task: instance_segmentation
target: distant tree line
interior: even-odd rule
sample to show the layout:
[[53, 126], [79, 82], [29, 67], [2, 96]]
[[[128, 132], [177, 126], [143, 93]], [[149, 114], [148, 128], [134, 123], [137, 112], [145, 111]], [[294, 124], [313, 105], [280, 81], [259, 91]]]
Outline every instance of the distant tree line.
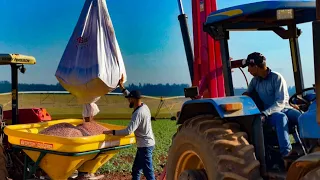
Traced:
[[[148, 84], [141, 84], [141, 83], [137, 85], [136, 84], [132, 84], [126, 85], [126, 89], [127, 87], [129, 91], [135, 89], [140, 90], [142, 94], [152, 96], [183, 96], [184, 94], [184, 88], [191, 86], [188, 84], [152, 84], [146, 83]], [[65, 89], [58, 83], [56, 84], [49, 85], [45, 84], [20, 84], [18, 85], [19, 91], [65, 91]], [[11, 91], [11, 83], [8, 81], [0, 81], [0, 93], [12, 92]], [[235, 88], [235, 95], [241, 95], [247, 89], [243, 88]], [[294, 94], [295, 92], [295, 87], [289, 87], [288, 90], [290, 95]], [[113, 92], [120, 92], [120, 89], [117, 89]]]
[[[58, 83], [54, 85], [55, 84], [50, 85], [44, 84], [30, 84], [20, 83], [22, 84], [18, 84], [18, 90], [21, 91], [65, 91], [65, 89]], [[0, 81], [0, 93], [9, 92], [11, 92], [11, 83], [8, 81]]]

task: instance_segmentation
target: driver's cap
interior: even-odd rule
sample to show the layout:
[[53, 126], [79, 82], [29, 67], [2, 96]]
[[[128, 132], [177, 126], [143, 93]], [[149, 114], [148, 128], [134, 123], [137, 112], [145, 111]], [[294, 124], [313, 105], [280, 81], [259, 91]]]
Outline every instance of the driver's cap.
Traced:
[[247, 56], [247, 60], [246, 58], [244, 62], [243, 60], [243, 67], [245, 67], [249, 65], [259, 65], [265, 63], [266, 59], [261, 53], [257, 52], [254, 52], [250, 54]]

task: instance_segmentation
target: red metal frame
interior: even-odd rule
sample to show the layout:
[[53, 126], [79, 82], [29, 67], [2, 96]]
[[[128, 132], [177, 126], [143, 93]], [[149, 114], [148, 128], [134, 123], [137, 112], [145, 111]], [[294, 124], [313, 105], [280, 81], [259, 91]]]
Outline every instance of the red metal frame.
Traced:
[[[209, 94], [205, 97], [209, 98], [220, 97], [224, 97], [225, 95], [224, 80], [222, 70], [222, 62], [220, 50], [220, 43], [214, 40], [206, 33], [203, 30], [202, 24], [206, 21], [206, 17], [212, 12], [217, 10], [216, 0], [192, 0], [193, 33], [194, 55], [194, 79], [192, 83], [193, 86], [199, 86], [204, 85], [209, 92]], [[160, 178], [162, 180], [166, 180], [166, 168], [164, 168]]]
[[[193, 28], [193, 35], [194, 53], [194, 65], [193, 63], [194, 71], [194, 80], [192, 83], [193, 86], [199, 86], [201, 78], [201, 71], [200, 66], [201, 68], [201, 63], [200, 56], [201, 58], [200, 51], [201, 53], [200, 46], [200, 30], [200, 22], [199, 18], [200, 12], [200, 1], [198, 0], [192, 0], [192, 10]], [[197, 7], [199, 8], [194, 8]]]
[[222, 62], [220, 50], [220, 44], [203, 31], [202, 24], [206, 21], [206, 17], [212, 12], [217, 10], [216, 0], [192, 0], [193, 27], [194, 56], [195, 59], [194, 64], [194, 80], [191, 85], [200, 87], [203, 83], [208, 91], [208, 94], [203, 96], [207, 98], [222, 97], [226, 96], [225, 95], [224, 80], [222, 70]]
[[[209, 92], [205, 97], [207, 98], [224, 97], [225, 93], [223, 73], [222, 66], [222, 61], [220, 49], [220, 44], [218, 41], [214, 41], [208, 34], [204, 32], [202, 24], [206, 21], [206, 17], [212, 12], [217, 10], [216, 0], [192, 0], [192, 11], [193, 27], [194, 61], [194, 79], [192, 83], [193, 86], [197, 86], [199, 87], [204, 85]], [[166, 167], [161, 174], [160, 179], [165, 180], [166, 178]]]

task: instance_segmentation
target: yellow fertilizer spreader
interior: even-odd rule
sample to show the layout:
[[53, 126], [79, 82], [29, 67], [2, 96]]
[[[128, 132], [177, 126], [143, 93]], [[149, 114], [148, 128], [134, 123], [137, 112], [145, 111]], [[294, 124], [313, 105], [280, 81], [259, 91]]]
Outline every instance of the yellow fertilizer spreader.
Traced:
[[[84, 121], [80, 119], [64, 119], [38, 123], [13, 125], [6, 126], [4, 130], [5, 133], [8, 137], [8, 141], [12, 144], [13, 148], [22, 150], [25, 154], [24, 173], [24, 179], [25, 179], [32, 175], [39, 167], [53, 180], [66, 180], [77, 170], [82, 172], [95, 173], [98, 169], [115, 155], [120, 149], [129, 147], [136, 142], [134, 134], [127, 136], [115, 136], [102, 134], [100, 135], [80, 137], [61, 137], [37, 134], [42, 130], [50, 126], [60, 123], [69, 123], [75, 125], [75, 126], [80, 124]], [[116, 130], [125, 128], [125, 126], [114, 125], [103, 123], [98, 123], [109, 129], [114, 129]]]

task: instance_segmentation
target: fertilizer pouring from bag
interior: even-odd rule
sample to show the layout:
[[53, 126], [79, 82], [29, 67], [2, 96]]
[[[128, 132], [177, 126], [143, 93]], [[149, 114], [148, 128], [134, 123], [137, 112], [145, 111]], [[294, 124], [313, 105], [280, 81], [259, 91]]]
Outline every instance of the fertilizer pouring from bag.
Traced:
[[110, 16], [107, 7], [105, 0], [86, 0], [77, 23], [71, 36], [55, 73], [56, 78], [63, 87], [77, 98], [79, 104], [89, 104], [93, 102], [95, 98], [105, 95], [117, 88], [118, 82], [122, 74], [124, 75], [124, 83], [126, 80], [126, 70]]
[[99, 113], [100, 111], [96, 103], [100, 98], [101, 97], [98, 97], [94, 99], [93, 102], [86, 104], [83, 105], [83, 109], [82, 116], [85, 117], [92, 117]]
[[109, 130], [109, 129], [95, 122], [84, 122], [84, 123], [77, 126], [67, 123], [61, 123], [50, 126], [47, 128], [39, 132], [39, 134], [49, 135], [52, 136], [71, 137], [75, 137], [90, 136], [102, 134], [103, 132]]

